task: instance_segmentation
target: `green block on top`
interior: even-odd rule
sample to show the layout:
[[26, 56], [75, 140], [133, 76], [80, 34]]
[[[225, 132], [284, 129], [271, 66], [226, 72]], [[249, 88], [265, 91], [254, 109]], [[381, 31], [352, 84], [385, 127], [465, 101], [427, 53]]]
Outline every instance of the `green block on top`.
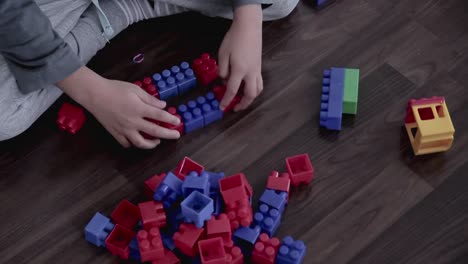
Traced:
[[359, 69], [345, 69], [344, 93], [343, 102], [343, 114], [351, 114], [355, 115], [357, 112], [358, 95], [359, 81]]

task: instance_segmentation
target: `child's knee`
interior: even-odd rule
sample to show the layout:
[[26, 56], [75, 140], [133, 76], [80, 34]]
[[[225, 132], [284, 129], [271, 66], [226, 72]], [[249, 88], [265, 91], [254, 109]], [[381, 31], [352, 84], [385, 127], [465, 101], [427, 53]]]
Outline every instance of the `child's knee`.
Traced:
[[298, 3], [299, 0], [274, 0], [272, 4], [264, 10], [264, 20], [275, 20], [287, 17], [296, 7]]

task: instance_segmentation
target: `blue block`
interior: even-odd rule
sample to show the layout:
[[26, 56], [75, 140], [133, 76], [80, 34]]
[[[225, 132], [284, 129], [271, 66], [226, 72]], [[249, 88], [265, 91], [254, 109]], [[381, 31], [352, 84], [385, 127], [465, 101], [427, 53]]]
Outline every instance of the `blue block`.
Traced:
[[242, 251], [245, 257], [246, 256], [250, 256], [253, 250], [255, 243], [259, 236], [262, 229], [258, 226], [256, 226], [252, 228], [250, 227], [241, 227], [234, 232], [233, 237], [234, 244], [238, 246]]
[[207, 173], [203, 172], [199, 175], [195, 172], [190, 172], [188, 176], [185, 179], [185, 180], [182, 185], [183, 196], [186, 197], [196, 190], [203, 194], [208, 196], [209, 194], [210, 187], [209, 176]]
[[321, 102], [320, 121], [320, 126], [323, 126], [331, 130], [341, 130], [342, 115], [343, 109], [344, 84], [345, 74], [345, 68], [332, 68], [329, 70], [325, 70], [323, 74]]
[[204, 173], [207, 173], [209, 177], [210, 186], [210, 190], [211, 192], [215, 191], [219, 191], [220, 187], [219, 186], [219, 180], [225, 176], [226, 175], [222, 172], [215, 173], [217, 172], [211, 172], [207, 171]]
[[185, 128], [185, 133], [189, 133], [196, 130], [204, 127], [204, 121], [201, 109], [197, 108], [192, 109], [194, 110], [187, 110], [183, 115], [184, 124]]
[[162, 241], [165, 247], [170, 250], [172, 251], [176, 248], [174, 243], [173, 236], [174, 232], [167, 233], [163, 231], [161, 231], [161, 235]]
[[265, 204], [261, 204], [258, 211], [254, 214], [254, 223], [259, 226], [260, 226], [263, 232], [267, 233], [270, 237], [274, 236], [281, 223], [281, 214], [277, 209], [269, 207], [269, 206]]
[[283, 240], [277, 255], [277, 259], [276, 263], [281, 264], [298, 264], [302, 262], [304, 258], [306, 250], [306, 249], [305, 245], [303, 241], [297, 240], [296, 241], [290, 236], [286, 236]]
[[281, 215], [284, 211], [285, 207], [287, 203], [287, 193], [285, 192], [278, 191], [267, 189], [266, 189], [259, 199], [259, 202], [267, 205], [278, 210]]
[[225, 210], [223, 210], [224, 206], [224, 202], [219, 192], [211, 192], [210, 194], [210, 198], [213, 199], [213, 204], [214, 208], [213, 215], [217, 216]]
[[162, 201], [165, 208], [169, 208], [182, 194], [182, 186], [183, 182], [176, 176], [172, 172], [168, 172], [167, 176], [165, 178], [156, 191], [153, 196], [154, 201]]
[[186, 222], [191, 223], [193, 222], [197, 228], [202, 228], [205, 221], [210, 219], [212, 214], [214, 210], [213, 204], [213, 200], [208, 196], [201, 193], [197, 191], [194, 191], [186, 198], [182, 201], [181, 205], [182, 214]]
[[85, 232], [85, 239], [89, 242], [99, 247], [105, 247], [105, 240], [114, 227], [114, 224], [110, 220], [110, 219], [98, 212], [97, 212], [86, 226], [84, 230]]
[[178, 87], [178, 91], [179, 95], [183, 94], [197, 86], [197, 80], [193, 71], [187, 62], [181, 62], [180, 67], [176, 66], [172, 67], [171, 70], [173, 74], [175, 77]]
[[135, 238], [131, 241], [129, 245], [130, 257], [131, 258], [135, 260], [140, 261], [141, 260], [141, 256], [139, 250], [138, 243], [136, 235]]
[[174, 78], [173, 77], [169, 77], [164, 81], [158, 81], [156, 85], [158, 89], [160, 99], [162, 100], [166, 100], [170, 98], [178, 96], [178, 91], [176, 82]]
[[204, 122], [205, 126], [206, 126], [218, 120], [222, 119], [223, 115], [223, 111], [219, 109], [219, 103], [216, 99], [210, 103], [203, 104], [202, 107]]

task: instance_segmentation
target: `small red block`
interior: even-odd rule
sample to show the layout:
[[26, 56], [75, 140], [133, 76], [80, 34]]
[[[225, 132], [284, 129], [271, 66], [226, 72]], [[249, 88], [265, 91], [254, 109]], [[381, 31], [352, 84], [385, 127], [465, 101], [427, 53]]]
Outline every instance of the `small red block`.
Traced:
[[201, 174], [201, 173], [204, 169], [204, 167], [198, 163], [194, 161], [188, 157], [185, 157], [178, 165], [174, 170], [174, 174], [181, 180], [185, 180], [185, 178], [189, 173], [193, 171], [197, 172], [197, 174]]
[[295, 156], [286, 158], [286, 164], [291, 181], [292, 186], [297, 186], [301, 184], [301, 183], [305, 184], [309, 184], [313, 180], [314, 172], [310, 159], [307, 153]]
[[[213, 93], [214, 93], [217, 100], [221, 102], [227, 89], [226, 86], [217, 86], [213, 88]], [[225, 113], [230, 111], [241, 101], [241, 97], [240, 94], [237, 94], [229, 104], [223, 111]]]
[[167, 111], [169, 113], [177, 117], [181, 122], [177, 126], [170, 124], [162, 122], [160, 124], [161, 126], [172, 130], [177, 130], [182, 136], [184, 133], [184, 124], [180, 115], [176, 113], [178, 112], [177, 111], [175, 107], [169, 107]]
[[82, 127], [86, 120], [86, 117], [83, 109], [77, 106], [68, 103], [64, 103], [61, 107], [58, 113], [58, 116], [56, 121], [58, 126], [61, 130], [66, 131], [73, 135], [77, 133]]
[[210, 84], [218, 78], [218, 68], [216, 60], [210, 57], [211, 56], [207, 53], [203, 53], [200, 57], [200, 58], [195, 59], [192, 64], [192, 67], [197, 78], [201, 85], [206, 86]]
[[[225, 177], [219, 180], [220, 187], [220, 191], [224, 199], [224, 194], [222, 193], [228, 191], [237, 187], [243, 187], [245, 190], [246, 195], [247, 195], [249, 199], [253, 194], [253, 189], [249, 183], [246, 177], [243, 173], [239, 173], [231, 176]], [[225, 202], [231, 202], [229, 201], [225, 200]], [[241, 198], [241, 196], [238, 197]]]
[[243, 264], [244, 262], [244, 257], [240, 248], [238, 247], [232, 247], [227, 255], [226, 262], [228, 264]]
[[150, 199], [153, 199], [153, 195], [156, 190], [159, 186], [166, 176], [166, 173], [160, 173], [162, 174], [152, 176], [144, 182], [145, 187], [144, 190], [145, 195]]
[[180, 264], [181, 262], [173, 252], [166, 249], [164, 249], [164, 257], [162, 258], [152, 262], [152, 264]]
[[106, 247], [113, 255], [116, 255], [123, 259], [128, 259], [130, 251], [128, 246], [135, 236], [135, 232], [117, 223], [114, 228], [105, 241]]
[[199, 240], [203, 239], [204, 229], [202, 228], [196, 228], [194, 224], [182, 223], [179, 228], [178, 232], [173, 235], [174, 244], [176, 248], [177, 248], [184, 254], [191, 257], [195, 257], [198, 253], [197, 244]]
[[226, 253], [223, 244], [223, 240], [219, 237], [215, 237], [217, 238], [213, 238], [204, 240], [200, 240], [198, 243], [199, 251], [201, 259], [202, 264], [225, 264], [226, 262]]
[[166, 215], [163, 206], [161, 202], [149, 201], [141, 203], [138, 206], [140, 213], [143, 226], [144, 230], [148, 230], [154, 227], [158, 228], [163, 227], [166, 225]]
[[218, 237], [222, 238], [223, 242], [228, 244], [230, 240], [231, 242], [231, 235], [232, 235], [230, 222], [226, 214], [220, 214], [217, 220], [214, 215], [211, 219], [206, 222], [206, 232], [207, 238], [213, 238]]
[[272, 171], [272, 172], [268, 178], [266, 188], [274, 190], [287, 192], [289, 197], [290, 183], [291, 181], [288, 173], [282, 173], [280, 177], [278, 171]]
[[270, 238], [266, 233], [262, 233], [259, 237], [254, 247], [252, 254], [252, 262], [258, 264], [274, 264], [276, 260], [276, 256], [279, 249], [281, 243], [278, 238]]
[[137, 234], [137, 238], [139, 250], [141, 257], [141, 261], [144, 262], [149, 261], [153, 261], [164, 257], [164, 248], [159, 230], [158, 228], [154, 227], [149, 230], [149, 232], [145, 230], [140, 230]]
[[116, 209], [112, 212], [111, 217], [112, 221], [116, 224], [119, 224], [125, 227], [132, 229], [137, 225], [139, 220], [140, 220], [140, 212], [137, 206], [125, 199], [119, 203], [119, 204]]

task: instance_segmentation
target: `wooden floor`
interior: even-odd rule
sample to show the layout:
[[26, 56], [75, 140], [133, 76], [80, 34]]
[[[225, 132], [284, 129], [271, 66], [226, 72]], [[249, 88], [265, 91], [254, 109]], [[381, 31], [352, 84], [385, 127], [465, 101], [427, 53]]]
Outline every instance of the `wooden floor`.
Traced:
[[[345, 0], [318, 13], [302, 2], [286, 20], [265, 23], [263, 60], [264, 92], [248, 111], [226, 116], [223, 121], [184, 137], [176, 142], [166, 142], [153, 151], [123, 150], [91, 116], [83, 129], [75, 137], [59, 132], [54, 123], [58, 107], [66, 98], [61, 98], [30, 130], [13, 140], [0, 143], [0, 263], [119, 263], [104, 249], [96, 249], [84, 240], [83, 228], [97, 210], [108, 215], [124, 197], [136, 202], [142, 201], [143, 181], [154, 173], [171, 170], [183, 156], [190, 156], [212, 170], [221, 170], [228, 174], [244, 172], [254, 187], [256, 200], [264, 189], [267, 176], [271, 170], [285, 171], [284, 157], [309, 152], [317, 177], [309, 187], [294, 190], [278, 234], [280, 238], [288, 234], [307, 243], [306, 263], [396, 264], [468, 263], [468, 33], [468, 2], [463, 0]], [[108, 77], [132, 81], [181, 61], [192, 59], [206, 50], [215, 54], [229, 23], [225, 20], [204, 18], [195, 14], [179, 16], [136, 24], [119, 36], [90, 63], [91, 67]], [[414, 157], [402, 125], [408, 99], [434, 95], [445, 95], [456, 131], [454, 146], [448, 153]], [[318, 124], [321, 71], [328, 66], [356, 67], [362, 69], [358, 113], [355, 118], [345, 118], [342, 131], [338, 133], [320, 129]], [[133, 64], [130, 59], [141, 51], [146, 56], [143, 64]]]

